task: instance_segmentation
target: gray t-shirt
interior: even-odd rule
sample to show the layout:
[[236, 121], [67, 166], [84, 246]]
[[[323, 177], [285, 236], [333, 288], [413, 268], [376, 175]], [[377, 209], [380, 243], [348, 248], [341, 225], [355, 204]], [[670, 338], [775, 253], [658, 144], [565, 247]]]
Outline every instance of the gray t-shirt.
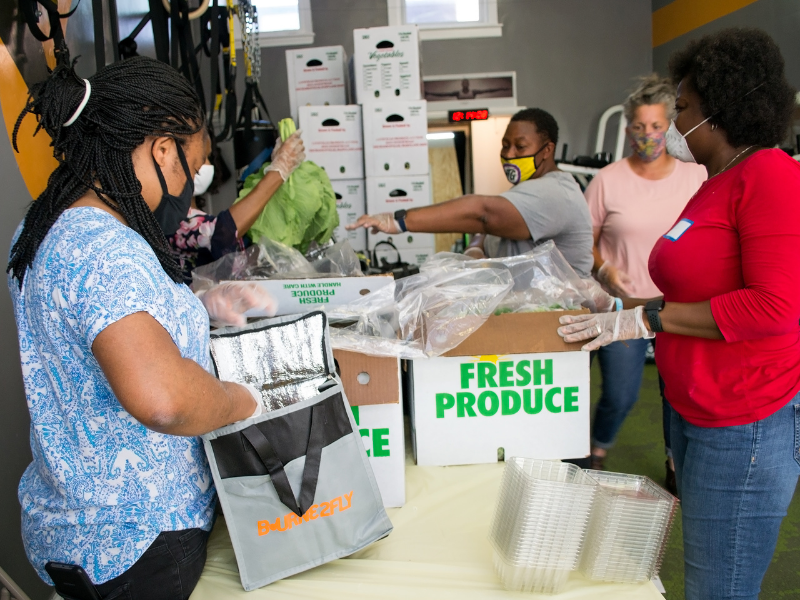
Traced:
[[510, 201], [521, 214], [531, 234], [531, 238], [527, 240], [516, 240], [487, 236], [484, 246], [487, 256], [493, 258], [523, 254], [539, 244], [552, 239], [557, 247], [576, 272], [583, 277], [590, 276], [593, 263], [593, 236], [591, 219], [586, 200], [574, 178], [567, 172], [554, 171], [536, 179], [524, 181], [500, 195]]

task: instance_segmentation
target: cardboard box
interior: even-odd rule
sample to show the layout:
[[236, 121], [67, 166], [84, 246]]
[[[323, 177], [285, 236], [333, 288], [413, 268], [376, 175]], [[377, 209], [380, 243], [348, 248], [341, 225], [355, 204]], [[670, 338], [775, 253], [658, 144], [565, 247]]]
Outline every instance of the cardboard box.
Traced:
[[393, 275], [375, 275], [362, 277], [346, 277], [254, 280], [237, 282], [243, 284], [255, 283], [267, 291], [275, 300], [274, 312], [268, 313], [260, 309], [253, 309], [245, 313], [246, 317], [277, 316], [302, 313], [320, 306], [318, 305], [333, 306], [344, 305], [394, 282]]
[[361, 114], [361, 107], [357, 105], [347, 105], [343, 106], [300, 106], [299, 113], [307, 160], [312, 161], [324, 169], [331, 180], [342, 179], [360, 179], [364, 177], [364, 159]]
[[365, 154], [365, 172], [367, 177], [382, 177], [402, 175], [425, 175], [429, 173], [427, 130], [428, 130], [426, 101], [395, 101], [383, 103], [372, 103], [363, 105], [364, 150]]
[[385, 507], [399, 507], [405, 505], [405, 445], [399, 359], [372, 356], [341, 350], [333, 350], [338, 373], [349, 401], [384, 503]]
[[358, 251], [367, 249], [367, 232], [363, 228], [353, 231], [346, 231], [345, 225], [352, 224], [360, 217], [366, 213], [365, 188], [365, 182], [362, 178], [352, 180], [332, 180], [331, 183], [336, 196], [337, 211], [340, 223], [333, 233], [334, 239], [338, 241], [348, 239], [352, 248]]
[[367, 179], [367, 213], [372, 214], [386, 212], [394, 212], [400, 209], [411, 209], [430, 205], [432, 201], [431, 183], [429, 174], [419, 176], [377, 177]]
[[[402, 261], [420, 266], [431, 256], [436, 253], [433, 234], [417, 233], [389, 234], [380, 233], [375, 235], [368, 231], [368, 245], [371, 257], [376, 246], [377, 258], [385, 257], [390, 262], [396, 262], [398, 253]], [[386, 245], [377, 246], [380, 241], [388, 241], [394, 244], [397, 249], [397, 253], [390, 247]]]
[[490, 317], [486, 323], [457, 347], [441, 357], [406, 362], [409, 399], [412, 419], [412, 437], [416, 462], [420, 465], [452, 465], [497, 462], [500, 447], [506, 457], [518, 456], [545, 459], [557, 459], [583, 457], [589, 454], [590, 394], [589, 383], [589, 354], [580, 350], [581, 344], [566, 344], [556, 333], [559, 317], [569, 313], [556, 311], [541, 313], [507, 314]]
[[291, 116], [297, 123], [299, 107], [309, 105], [347, 105], [347, 89], [345, 76], [346, 68], [346, 58], [343, 46], [329, 46], [327, 47], [308, 48], [285, 50]]
[[400, 99], [411, 100], [418, 100], [422, 98], [422, 82], [420, 74], [420, 43], [417, 25], [402, 25], [353, 30], [354, 42], [353, 66], [355, 81], [356, 102], [360, 104], [370, 101], [379, 101]]

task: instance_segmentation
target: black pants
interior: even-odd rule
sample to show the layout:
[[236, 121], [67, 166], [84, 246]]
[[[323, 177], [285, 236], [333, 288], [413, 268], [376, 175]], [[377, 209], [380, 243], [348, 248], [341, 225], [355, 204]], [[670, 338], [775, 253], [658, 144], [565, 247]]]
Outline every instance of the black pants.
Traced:
[[187, 600], [195, 587], [202, 573], [206, 559], [206, 545], [209, 533], [198, 528], [178, 531], [162, 532], [133, 566], [118, 577], [96, 587], [103, 600]]

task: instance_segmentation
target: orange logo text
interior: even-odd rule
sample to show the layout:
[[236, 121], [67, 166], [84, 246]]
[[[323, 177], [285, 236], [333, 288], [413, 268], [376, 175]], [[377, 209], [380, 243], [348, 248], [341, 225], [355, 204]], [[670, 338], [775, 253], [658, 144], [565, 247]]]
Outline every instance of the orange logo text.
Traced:
[[289, 512], [285, 516], [276, 518], [274, 522], [267, 520], [258, 521], [258, 536], [266, 535], [271, 531], [277, 531], [282, 532], [290, 530], [294, 526], [298, 526], [306, 522], [315, 520], [319, 518], [330, 517], [336, 512], [340, 512], [349, 509], [352, 504], [352, 500], [353, 490], [348, 494], [335, 498], [330, 501], [312, 505], [302, 517], [298, 517], [294, 512]]

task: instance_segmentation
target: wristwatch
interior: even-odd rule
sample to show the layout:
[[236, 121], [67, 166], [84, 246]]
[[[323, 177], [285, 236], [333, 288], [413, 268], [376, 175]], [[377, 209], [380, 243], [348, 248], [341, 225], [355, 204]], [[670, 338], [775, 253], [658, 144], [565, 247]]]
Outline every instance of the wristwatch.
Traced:
[[405, 223], [405, 219], [407, 214], [407, 210], [401, 209], [394, 212], [394, 218], [397, 222], [402, 232], [406, 232], [408, 231]]
[[665, 301], [663, 299], [658, 299], [652, 300], [645, 304], [644, 311], [646, 314], [651, 329], [653, 333], [663, 332], [662, 324], [659, 313], [665, 307]]

